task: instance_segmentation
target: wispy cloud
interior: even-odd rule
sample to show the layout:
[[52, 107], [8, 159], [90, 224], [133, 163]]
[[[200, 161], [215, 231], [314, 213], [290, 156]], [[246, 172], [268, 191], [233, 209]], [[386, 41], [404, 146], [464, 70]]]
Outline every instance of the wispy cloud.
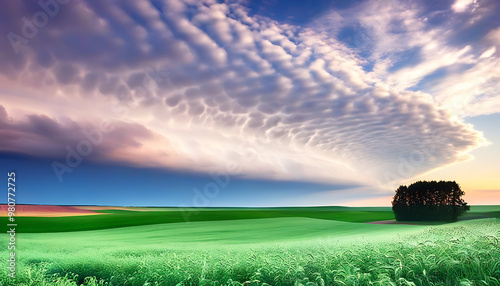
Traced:
[[[498, 37], [497, 32], [499, 24], [494, 20], [500, 7], [496, 1], [480, 1], [458, 0], [450, 6], [443, 4], [427, 5], [420, 3], [393, 0], [389, 5], [384, 1], [366, 1], [352, 7], [346, 11], [333, 11], [309, 24], [314, 29], [328, 34], [332, 37], [339, 37], [350, 48], [367, 61], [365, 68], [376, 80], [388, 84], [392, 90], [404, 90], [423, 91], [430, 95], [437, 106], [443, 108], [459, 118], [500, 112], [497, 104], [500, 100], [498, 92], [498, 79], [500, 74], [497, 68], [499, 59], [497, 55]], [[350, 27], [350, 37], [342, 37], [342, 30]]]

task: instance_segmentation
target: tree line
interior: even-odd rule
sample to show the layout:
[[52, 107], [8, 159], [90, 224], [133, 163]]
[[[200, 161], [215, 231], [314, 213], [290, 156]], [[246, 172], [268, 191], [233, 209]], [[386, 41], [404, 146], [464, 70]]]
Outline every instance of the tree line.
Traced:
[[408, 186], [402, 185], [398, 188], [392, 202], [392, 207], [397, 221], [455, 221], [470, 208], [462, 198], [464, 194], [459, 185], [454, 181], [418, 181]]

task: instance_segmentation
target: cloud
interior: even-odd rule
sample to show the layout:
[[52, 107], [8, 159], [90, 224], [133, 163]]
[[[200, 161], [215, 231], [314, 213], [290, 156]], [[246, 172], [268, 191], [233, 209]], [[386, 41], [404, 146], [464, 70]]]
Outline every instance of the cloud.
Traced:
[[[426, 92], [434, 100], [435, 104], [457, 117], [473, 116], [500, 112], [498, 108], [499, 95], [494, 89], [499, 88], [497, 79], [499, 75], [495, 68], [498, 60], [497, 51], [498, 42], [496, 32], [498, 28], [495, 18], [500, 6], [495, 1], [457, 1], [447, 8], [444, 2], [440, 5], [427, 5], [423, 3], [412, 3], [401, 1], [393, 1], [387, 6], [385, 2], [374, 0], [355, 5], [346, 11], [333, 11], [309, 24], [312, 29], [338, 37], [361, 57], [367, 61], [364, 65], [365, 70], [378, 81], [383, 81], [394, 90], [410, 90]], [[350, 37], [342, 36], [345, 28], [350, 28]]]
[[452, 6], [453, 11], [460, 13], [464, 12], [471, 6], [477, 3], [477, 0], [456, 0], [454, 4]]
[[[432, 94], [408, 90], [432, 72], [444, 67], [477, 61], [470, 50], [463, 47], [434, 48], [427, 51], [423, 47], [439, 43], [440, 29], [427, 31], [418, 12], [396, 2], [393, 8], [371, 0], [376, 13], [367, 8], [355, 15], [365, 30], [373, 32], [373, 36], [360, 38], [374, 44], [367, 57], [317, 27], [302, 27], [280, 23], [268, 18], [250, 16], [242, 4], [195, 1], [188, 3], [172, 0], [154, 4], [146, 1], [102, 2], [72, 2], [60, 8], [60, 12], [27, 43], [20, 46], [21, 52], [16, 54], [8, 42], [1, 42], [0, 70], [6, 109], [17, 117], [10, 123], [4, 120], [5, 132], [11, 139], [2, 143], [2, 150], [56, 156], [65, 152], [64, 145], [78, 144], [77, 131], [87, 124], [96, 124], [105, 116], [117, 122], [118, 129], [105, 138], [111, 138], [96, 151], [100, 159], [201, 171], [226, 170], [228, 163], [237, 165], [245, 176], [335, 182], [339, 181], [385, 183], [389, 180], [400, 179], [467, 158], [465, 154], [485, 142], [481, 133], [457, 119], [443, 106], [437, 105]], [[0, 15], [4, 20], [0, 31], [22, 34], [21, 17], [29, 17], [40, 8], [36, 2], [12, 2]], [[392, 73], [389, 69], [410, 48], [415, 48], [424, 60], [409, 68], [402, 67]], [[127, 108], [126, 115], [108, 110], [116, 101]], [[337, 15], [340, 25], [353, 24]], [[366, 65], [374, 61], [373, 71], [367, 71]], [[29, 115], [26, 120], [11, 109]], [[25, 142], [24, 149], [19, 148], [17, 139]], [[69, 118], [65, 124], [53, 118]], [[13, 94], [20, 94], [24, 101]]]
[[496, 48], [497, 47], [493, 46], [492, 47], [480, 55], [482, 56], [478, 57], [481, 59], [483, 58], [487, 58], [490, 57], [495, 54], [496, 50]]
[[0, 105], [0, 132], [3, 138], [0, 148], [4, 151], [27, 154], [33, 156], [40, 156], [57, 159], [64, 158], [67, 154], [67, 148], [77, 149], [80, 145], [84, 149], [90, 148], [89, 154], [85, 156], [92, 160], [105, 160], [113, 158], [113, 154], [121, 153], [128, 148], [138, 148], [155, 137], [154, 133], [139, 124], [119, 122], [103, 121], [98, 124], [93, 124], [89, 122], [75, 122], [68, 118], [56, 119], [44, 114], [28, 114], [21, 120], [11, 118], [4, 107]]

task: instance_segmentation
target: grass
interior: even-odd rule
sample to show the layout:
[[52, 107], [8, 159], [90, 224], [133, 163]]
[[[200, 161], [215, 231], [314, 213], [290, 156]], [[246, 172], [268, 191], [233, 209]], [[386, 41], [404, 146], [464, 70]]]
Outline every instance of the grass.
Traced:
[[[17, 233], [18, 261], [16, 280], [6, 277], [6, 268], [0, 269], [0, 285], [248, 285], [474, 285], [500, 285], [500, 219], [494, 218], [467, 220], [455, 223], [432, 226], [426, 225], [379, 225], [304, 217], [283, 216], [270, 218], [194, 221], [187, 223], [152, 224], [110, 229], [49, 233]], [[1, 234], [1, 244], [6, 245], [7, 235]], [[0, 256], [7, 257], [7, 251], [2, 249]], [[346, 210], [346, 214], [359, 212]]]
[[500, 212], [500, 205], [474, 205], [472, 206], [471, 206], [469, 211], [467, 212], [470, 213], [479, 213], [496, 212]]

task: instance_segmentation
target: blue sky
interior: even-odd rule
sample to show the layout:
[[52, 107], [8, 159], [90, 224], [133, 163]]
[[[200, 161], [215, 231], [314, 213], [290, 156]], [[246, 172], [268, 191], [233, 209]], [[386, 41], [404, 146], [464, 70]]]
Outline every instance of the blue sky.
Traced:
[[[312, 2], [272, 0], [252, 1], [190, 1], [186, 0], [98, 2], [45, 0], [8, 2], [0, 13], [0, 79], [0, 154], [2, 170], [17, 170], [20, 180], [20, 202], [47, 204], [164, 205], [196, 205], [197, 191], [208, 187], [209, 206], [334, 205], [390, 205], [390, 197], [398, 185], [420, 179], [451, 179], [461, 183], [471, 203], [500, 203], [497, 159], [500, 153], [498, 130], [500, 107], [500, 4], [493, 0], [413, 1], [316, 1]], [[223, 187], [209, 174], [223, 174], [231, 182]]]
[[360, 187], [355, 185], [337, 185], [305, 182], [246, 179], [226, 173], [213, 173], [209, 174], [182, 172], [160, 168], [137, 168], [118, 165], [83, 163], [61, 182], [56, 177], [51, 166], [52, 161], [45, 159], [37, 159], [11, 154], [2, 154], [5, 164], [4, 173], [17, 171], [17, 200], [25, 203], [48, 204], [64, 204], [93, 205], [97, 202], [101, 205], [134, 206], [186, 206], [205, 207], [228, 206], [257, 206], [296, 205], [296, 201], [289, 198], [296, 198], [306, 194], [320, 194], [327, 191], [353, 189]]

